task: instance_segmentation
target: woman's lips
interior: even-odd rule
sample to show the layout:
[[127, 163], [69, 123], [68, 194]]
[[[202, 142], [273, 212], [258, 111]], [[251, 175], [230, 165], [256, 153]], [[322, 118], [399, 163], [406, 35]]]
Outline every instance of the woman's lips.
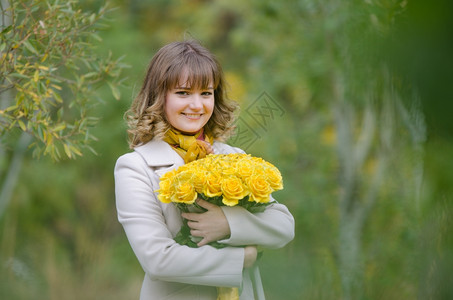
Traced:
[[200, 113], [196, 114], [187, 113], [183, 113], [181, 114], [190, 119], [200, 119], [203, 114], [198, 114]]

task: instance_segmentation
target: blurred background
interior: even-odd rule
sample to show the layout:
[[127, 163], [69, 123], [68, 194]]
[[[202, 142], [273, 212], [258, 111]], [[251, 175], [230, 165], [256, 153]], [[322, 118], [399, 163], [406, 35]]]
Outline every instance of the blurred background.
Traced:
[[224, 69], [230, 88], [230, 97], [241, 104], [236, 135], [228, 142], [275, 164], [283, 174], [285, 189], [273, 195], [278, 201], [287, 205], [296, 219], [296, 238], [283, 249], [265, 251], [260, 264], [267, 299], [453, 299], [453, 158], [453, 88], [453, 3], [449, 0], [428, 1], [414, 0], [281, 0], [118, 1], [106, 1], [89, 0], [64, 2], [31, 0], [25, 1], [2, 0], [0, 115], [1, 134], [0, 183], [0, 299], [138, 299], [143, 273], [116, 218], [113, 175], [115, 160], [128, 150], [126, 128], [123, 115], [139, 90], [150, 59], [161, 46], [172, 41], [194, 38], [216, 54]]

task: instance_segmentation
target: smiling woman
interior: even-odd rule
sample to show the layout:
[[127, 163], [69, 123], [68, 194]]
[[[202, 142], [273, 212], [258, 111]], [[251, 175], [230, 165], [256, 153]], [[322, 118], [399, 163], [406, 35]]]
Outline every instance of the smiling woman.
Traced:
[[[263, 299], [262, 288], [255, 263], [257, 256], [257, 246], [272, 248], [282, 247], [294, 237], [294, 219], [286, 207], [270, 198], [270, 203], [261, 213], [253, 213], [242, 207], [231, 207], [221, 206], [199, 199], [192, 193], [193, 186], [189, 184], [181, 185], [181, 196], [197, 202], [206, 212], [183, 214], [179, 208], [171, 203], [164, 203], [158, 200], [159, 181], [162, 176], [172, 176], [174, 170], [188, 163], [205, 157], [209, 154], [243, 153], [243, 151], [220, 142], [230, 134], [236, 104], [228, 100], [224, 87], [224, 79], [220, 65], [212, 54], [198, 43], [193, 41], [171, 43], [161, 48], [152, 59], [142, 88], [128, 113], [130, 130], [130, 146], [134, 151], [120, 157], [115, 167], [115, 189], [118, 218], [122, 224], [132, 248], [145, 273], [140, 299], [182, 299], [228, 300]], [[175, 238], [183, 224], [183, 217], [190, 228], [191, 235], [201, 239], [197, 249], [176, 243]], [[229, 177], [224, 181], [229, 184], [224, 190], [230, 191], [231, 196], [237, 197], [239, 184]], [[226, 246], [221, 249], [214, 248], [208, 243], [220, 241]], [[214, 175], [210, 180], [216, 180]]]

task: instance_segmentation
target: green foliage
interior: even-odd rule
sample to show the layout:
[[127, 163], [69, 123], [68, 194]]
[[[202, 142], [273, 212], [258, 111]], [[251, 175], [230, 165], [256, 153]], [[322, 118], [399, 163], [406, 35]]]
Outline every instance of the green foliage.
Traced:
[[97, 13], [86, 12], [77, 7], [77, 1], [44, 1], [40, 0], [20, 1], [8, 1], [2, 2], [1, 12], [3, 21], [0, 34], [0, 95], [2, 102], [0, 113], [0, 136], [4, 144], [14, 143], [13, 138], [16, 131], [23, 131], [33, 136], [32, 147], [36, 156], [44, 154], [58, 160], [64, 155], [70, 158], [81, 156], [84, 147], [94, 151], [88, 144], [95, 139], [90, 130], [97, 122], [97, 118], [90, 115], [90, 110], [93, 105], [101, 100], [96, 92], [98, 88], [107, 83], [111, 89], [114, 98], [120, 100], [120, 93], [117, 87], [121, 80], [120, 73], [125, 66], [120, 59], [113, 59], [111, 53], [107, 56], [100, 56], [94, 50], [94, 44], [101, 41], [99, 31], [106, 28], [105, 15], [110, 10], [105, 6], [101, 7]]
[[[372, 110], [376, 122], [369, 154], [359, 170], [359, 187], [353, 193], [359, 201], [363, 200], [378, 166], [377, 154], [385, 145], [377, 133], [393, 124], [395, 131], [388, 157], [388, 169], [377, 191], [377, 200], [365, 223], [360, 237], [363, 268], [363, 299], [449, 299], [451, 292], [452, 249], [451, 154], [453, 150], [446, 126], [441, 129], [446, 139], [433, 138], [433, 128], [429, 127], [427, 145], [410, 124], [415, 125], [420, 106], [408, 82], [419, 88], [421, 100], [432, 121], [444, 116], [436, 125], [451, 123], [445, 101], [451, 93], [448, 83], [452, 68], [438, 73], [439, 65], [450, 66], [447, 34], [452, 19], [445, 0], [443, 9], [420, 0], [284, 1], [190, 1], [182, 5], [180, 1], [114, 1], [119, 8], [114, 13], [110, 28], [98, 33], [104, 42], [88, 56], [107, 59], [109, 50], [126, 55], [124, 61], [133, 67], [124, 71], [130, 79], [127, 86], [119, 86], [122, 98], [107, 105], [93, 107], [93, 114], [102, 117], [88, 133], [99, 138], [93, 147], [99, 155], [86, 155], [75, 162], [64, 161], [57, 165], [46, 159], [36, 161], [26, 156], [23, 171], [9, 209], [0, 223], [0, 299], [129, 299], [138, 298], [143, 273], [116, 218], [112, 172], [116, 157], [127, 151], [126, 130], [122, 117], [137, 91], [151, 56], [165, 43], [190, 36], [199, 39], [218, 56], [227, 74], [234, 98], [241, 103], [241, 116], [260, 137], [247, 151], [273, 163], [282, 171], [285, 189], [275, 194], [275, 198], [289, 207], [296, 220], [296, 238], [283, 249], [265, 251], [260, 264], [267, 299], [345, 299], [339, 262], [340, 195], [343, 166], [336, 151], [340, 138], [334, 113], [339, 95], [343, 95], [352, 112], [347, 119], [353, 144], [360, 140], [366, 107]], [[270, 119], [267, 126], [261, 127], [246, 110], [264, 90], [284, 109], [284, 114]], [[27, 53], [33, 62], [20, 82], [34, 86], [33, 77], [40, 62], [24, 44], [18, 48]], [[390, 105], [392, 113], [384, 112], [382, 100], [399, 98], [406, 110]], [[98, 90], [100, 98], [111, 97], [112, 91], [107, 84]], [[64, 101], [75, 97], [67, 86], [59, 92]], [[96, 10], [102, 1], [86, 0], [80, 4]], [[79, 112], [69, 112], [65, 103], [63, 122], [73, 118]], [[59, 75], [73, 78], [74, 69], [64, 67]], [[79, 77], [86, 73], [87, 67], [76, 59], [81, 71]], [[6, 166], [11, 155], [6, 153], [0, 163]], [[15, 140], [17, 131], [11, 130], [8, 139]], [[39, 68], [39, 82], [46, 71]], [[22, 131], [17, 120], [14, 129]], [[56, 107], [50, 115], [56, 118]], [[16, 102], [9, 100], [7, 108]]]

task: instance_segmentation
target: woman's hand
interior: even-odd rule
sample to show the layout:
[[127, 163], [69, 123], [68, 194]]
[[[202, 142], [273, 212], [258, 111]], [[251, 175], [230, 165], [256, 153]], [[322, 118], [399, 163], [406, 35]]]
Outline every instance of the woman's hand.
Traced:
[[209, 154], [213, 154], [214, 152], [214, 151], [211, 144], [205, 141], [201, 141], [204, 145], [205, 150], [206, 148], [206, 152], [207, 156]]
[[244, 254], [244, 268], [248, 268], [252, 266], [255, 262], [257, 258], [257, 247], [255, 246], [246, 246], [244, 249], [245, 253]]
[[223, 239], [227, 237], [231, 234], [229, 225], [227, 220], [221, 208], [218, 206], [201, 199], [197, 199], [197, 204], [204, 208], [208, 211], [201, 213], [181, 213], [182, 217], [188, 220], [188, 225], [190, 228], [191, 236], [202, 237], [202, 240], [196, 245], [199, 247], [207, 244], [211, 242], [216, 241]]

